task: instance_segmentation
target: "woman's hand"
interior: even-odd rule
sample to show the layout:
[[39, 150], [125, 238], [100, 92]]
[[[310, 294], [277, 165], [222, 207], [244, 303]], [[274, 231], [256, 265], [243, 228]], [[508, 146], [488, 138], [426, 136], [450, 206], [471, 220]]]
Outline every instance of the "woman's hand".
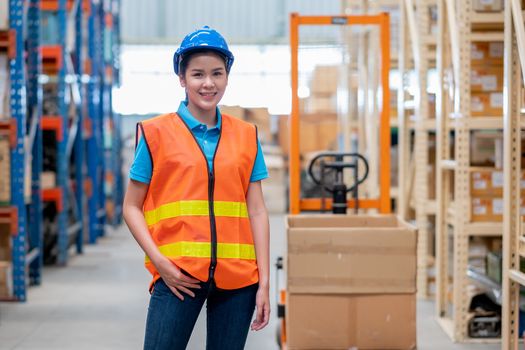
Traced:
[[269, 292], [269, 287], [259, 287], [256, 296], [256, 317], [251, 326], [251, 330], [256, 331], [263, 329], [269, 322], [270, 311]]
[[184, 300], [184, 296], [181, 292], [185, 293], [192, 297], [195, 297], [195, 293], [188, 288], [200, 289], [200, 281], [196, 279], [183, 274], [181, 270], [172, 262], [168, 259], [164, 257], [155, 265], [161, 277], [165, 283], [170, 289], [180, 300]]

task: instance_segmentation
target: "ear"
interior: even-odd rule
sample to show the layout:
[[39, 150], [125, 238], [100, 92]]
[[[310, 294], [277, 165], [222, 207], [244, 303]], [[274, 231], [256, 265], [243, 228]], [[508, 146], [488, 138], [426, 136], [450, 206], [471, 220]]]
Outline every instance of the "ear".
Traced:
[[179, 80], [181, 87], [185, 88], [186, 86], [186, 81], [183, 75], [181, 73], [179, 76]]

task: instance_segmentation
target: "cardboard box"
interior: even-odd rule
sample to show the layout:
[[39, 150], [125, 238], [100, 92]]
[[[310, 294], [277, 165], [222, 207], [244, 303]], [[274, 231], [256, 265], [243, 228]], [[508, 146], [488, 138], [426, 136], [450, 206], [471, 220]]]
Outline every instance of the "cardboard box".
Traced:
[[13, 295], [13, 286], [12, 267], [12, 263], [7, 261], [0, 261], [0, 298], [11, 298]]
[[340, 74], [339, 73], [340, 66], [325, 66], [319, 65], [314, 69], [310, 83], [310, 91], [312, 95], [334, 95], [337, 91], [338, 83]]
[[256, 125], [258, 129], [258, 135], [260, 142], [267, 143], [272, 143], [271, 116], [266, 108], [249, 108], [245, 110], [245, 120]]
[[471, 66], [471, 92], [503, 92], [503, 79], [504, 77], [503, 66], [493, 65], [485, 65], [481, 66]]
[[483, 117], [493, 116], [498, 117], [503, 117], [503, 92], [473, 92], [471, 95], [471, 113], [472, 117], [482, 116]]
[[502, 198], [498, 197], [473, 197], [471, 200], [471, 222], [502, 222], [504, 202]]
[[476, 170], [471, 172], [471, 181], [470, 190], [471, 196], [475, 197], [482, 196], [502, 196], [503, 192], [503, 172], [494, 170]]
[[499, 41], [493, 42], [471, 42], [471, 62], [472, 66], [477, 65], [503, 65], [504, 47], [503, 42]]
[[291, 294], [287, 295], [286, 323], [288, 349], [415, 349], [416, 345], [416, 298], [413, 294], [384, 294], [372, 295], [350, 294], [335, 295], [325, 294], [315, 295]]
[[414, 293], [416, 289], [416, 230], [393, 215], [371, 216], [321, 215], [291, 215], [287, 217], [288, 254], [287, 259], [287, 288], [290, 293], [334, 293], [338, 294], [359, 293], [375, 294], [396, 293]]
[[[301, 115], [299, 135], [300, 141], [300, 150], [301, 154], [311, 152], [335, 149], [337, 145], [338, 128], [337, 115], [333, 113], [317, 113], [315, 114], [307, 114]], [[279, 116], [278, 125], [278, 141], [284, 155], [289, 154], [289, 141], [290, 137], [289, 122], [289, 116]]]
[[246, 120], [245, 115], [246, 112], [244, 108], [239, 106], [220, 106], [220, 110], [222, 114], [226, 114], [230, 116], [235, 117], [242, 120]]
[[498, 12], [503, 10], [503, 0], [474, 0], [473, 3], [473, 10], [479, 12]]
[[10, 230], [10, 225], [6, 224], [0, 224], [0, 261], [12, 261], [12, 236]]
[[337, 103], [336, 94], [331, 95], [321, 96], [311, 95], [309, 98], [305, 99], [305, 112], [310, 113], [336, 113], [337, 109]]
[[11, 195], [11, 175], [10, 152], [10, 148], [9, 139], [6, 137], [0, 137], [0, 204], [6, 205], [10, 203]]
[[52, 171], [45, 171], [41, 173], [41, 188], [44, 189], [51, 189], [57, 187], [56, 184], [56, 173]]

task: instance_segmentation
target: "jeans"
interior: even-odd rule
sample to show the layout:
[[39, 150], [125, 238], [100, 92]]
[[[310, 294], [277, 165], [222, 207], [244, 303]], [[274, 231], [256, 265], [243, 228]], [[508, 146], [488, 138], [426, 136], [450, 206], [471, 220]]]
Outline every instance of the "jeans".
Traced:
[[207, 329], [206, 350], [240, 350], [244, 348], [255, 307], [255, 301], [258, 284], [234, 290], [223, 290], [216, 288], [213, 282], [200, 282], [201, 289], [193, 289], [195, 294], [194, 298], [184, 293], [184, 301], [180, 300], [167, 286], [163, 280], [161, 278], [155, 283], [148, 310], [144, 346], [145, 350], [165, 350], [185, 349], [189, 340], [195, 324], [204, 303], [207, 299]]

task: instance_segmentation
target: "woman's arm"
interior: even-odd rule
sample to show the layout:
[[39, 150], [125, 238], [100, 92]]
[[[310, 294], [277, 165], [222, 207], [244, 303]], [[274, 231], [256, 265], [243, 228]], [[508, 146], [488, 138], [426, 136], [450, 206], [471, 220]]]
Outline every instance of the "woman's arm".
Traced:
[[263, 328], [268, 324], [270, 311], [269, 294], [269, 219], [262, 192], [261, 181], [250, 183], [247, 195], [247, 204], [250, 221], [253, 234], [259, 277], [259, 287], [256, 298], [257, 312], [256, 317], [252, 325], [252, 330], [259, 330]]
[[183, 274], [171, 261], [161, 254], [158, 248], [152, 238], [147, 226], [142, 208], [149, 186], [149, 185], [138, 181], [130, 180], [125, 196], [123, 204], [123, 216], [125, 221], [133, 236], [143, 250], [157, 269], [164, 281], [176, 296], [183, 300], [184, 298], [180, 291], [184, 292], [193, 297], [194, 293], [189, 288], [200, 288], [199, 281]]

